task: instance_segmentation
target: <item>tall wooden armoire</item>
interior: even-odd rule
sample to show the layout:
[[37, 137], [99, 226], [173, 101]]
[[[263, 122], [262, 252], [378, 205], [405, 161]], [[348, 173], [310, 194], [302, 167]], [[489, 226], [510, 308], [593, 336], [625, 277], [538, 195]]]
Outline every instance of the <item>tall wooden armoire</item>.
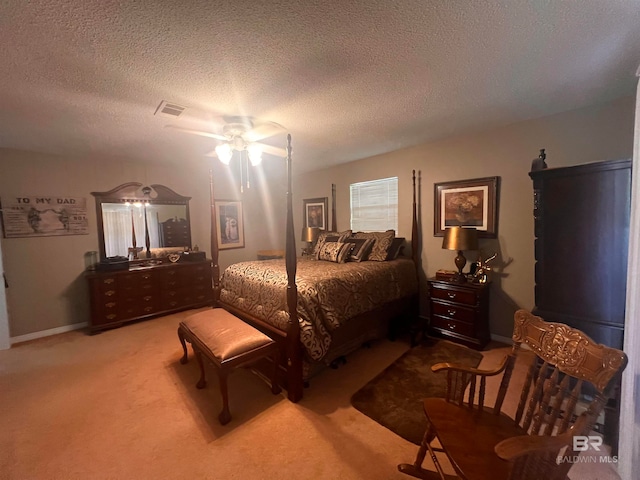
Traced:
[[[631, 191], [631, 160], [614, 160], [561, 168], [547, 168], [530, 172], [534, 191], [535, 258], [535, 313], [548, 321], [561, 322], [582, 330], [594, 340], [609, 346], [622, 349], [623, 345]], [[617, 449], [618, 412], [617, 399], [608, 406], [604, 426], [605, 441]]]

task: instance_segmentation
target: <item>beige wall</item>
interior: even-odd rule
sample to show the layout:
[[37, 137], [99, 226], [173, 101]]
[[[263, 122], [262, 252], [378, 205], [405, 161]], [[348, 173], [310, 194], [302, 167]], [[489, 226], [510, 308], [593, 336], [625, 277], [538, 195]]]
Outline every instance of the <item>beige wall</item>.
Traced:
[[269, 177], [270, 191], [259, 187], [261, 177], [256, 174], [251, 188], [240, 194], [238, 182], [229, 175], [229, 170], [214, 159], [181, 160], [171, 165], [150, 164], [111, 158], [67, 158], [30, 152], [0, 149], [0, 200], [18, 195], [27, 196], [44, 195], [86, 197], [90, 235], [57, 236], [26, 238], [1, 238], [5, 272], [8, 281], [7, 298], [11, 338], [54, 328], [67, 326], [88, 321], [89, 311], [87, 287], [83, 275], [85, 265], [84, 256], [87, 251], [98, 251], [95, 204], [91, 191], [106, 191], [126, 182], [139, 182], [145, 184], [164, 184], [182, 195], [191, 196], [190, 209], [192, 228], [192, 242], [210, 255], [210, 203], [208, 169], [214, 167], [216, 199], [243, 199], [246, 248], [221, 251], [219, 262], [222, 268], [237, 261], [254, 258], [258, 249], [283, 248], [283, 216], [275, 217], [270, 212], [284, 210], [284, 179]]
[[[480, 248], [486, 254], [499, 253], [499, 258], [491, 264], [502, 267], [492, 275], [491, 316], [491, 330], [493, 334], [511, 337], [513, 310], [519, 307], [531, 309], [534, 305], [534, 272], [532, 198], [532, 185], [528, 174], [531, 164], [541, 148], [547, 148], [547, 164], [551, 168], [611, 159], [631, 158], [633, 141], [634, 98], [626, 97], [604, 105], [569, 112], [482, 132], [454, 137], [353, 162], [332, 168], [298, 176], [294, 185], [294, 205], [301, 206], [304, 198], [331, 196], [331, 183], [337, 184], [337, 224], [339, 230], [349, 228], [349, 187], [350, 183], [394, 176], [399, 176], [400, 215], [398, 235], [409, 238], [411, 233], [411, 170], [419, 171], [419, 217], [422, 239], [421, 258], [424, 277], [432, 277], [439, 268], [455, 269], [453, 262], [455, 253], [441, 249], [441, 237], [433, 236], [434, 183], [492, 176], [501, 176], [498, 238], [481, 240]], [[302, 228], [300, 215], [296, 215], [296, 232]]]
[[[299, 176], [294, 183], [295, 233], [302, 229], [302, 199], [331, 196], [331, 183], [337, 184], [338, 210], [338, 227], [344, 229], [349, 227], [349, 183], [399, 175], [400, 203], [399, 235], [409, 238], [411, 229], [411, 169], [419, 171], [419, 220], [421, 224], [423, 277], [431, 276], [440, 268], [452, 269], [454, 253], [440, 249], [441, 238], [433, 236], [433, 183], [500, 175], [499, 235], [496, 240], [483, 240], [480, 248], [487, 253], [499, 252], [502, 271], [493, 275], [491, 329], [494, 334], [510, 337], [512, 312], [517, 306], [533, 308], [533, 232], [531, 183], [527, 173], [540, 148], [547, 148], [549, 167], [555, 167], [631, 156], [633, 141], [633, 97], [627, 97], [604, 105], [516, 124], [499, 129], [451, 138]], [[227, 169], [212, 159], [182, 159], [171, 165], [156, 165], [111, 158], [66, 158], [29, 152], [0, 149], [0, 197], [44, 195], [87, 197], [90, 235], [7, 239], [1, 240], [7, 278], [10, 286], [7, 293], [11, 337], [88, 321], [89, 311], [87, 290], [83, 276], [85, 252], [98, 250], [94, 200], [90, 191], [105, 191], [126, 182], [158, 183], [166, 185], [182, 195], [191, 196], [192, 242], [210, 254], [209, 190], [208, 169], [214, 167], [216, 199], [243, 199], [245, 214], [245, 248], [220, 252], [220, 268], [238, 261], [255, 258], [257, 249], [284, 248], [284, 214], [286, 183], [281, 175], [284, 163], [274, 162], [266, 173], [267, 181], [254, 174], [252, 188], [240, 194], [238, 185]], [[297, 251], [301, 246], [296, 233]]]

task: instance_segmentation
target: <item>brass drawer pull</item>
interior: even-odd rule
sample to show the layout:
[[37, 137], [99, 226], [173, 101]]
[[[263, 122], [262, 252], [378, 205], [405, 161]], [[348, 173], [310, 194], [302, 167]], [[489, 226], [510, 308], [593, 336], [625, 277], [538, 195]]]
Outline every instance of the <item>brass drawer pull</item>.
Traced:
[[145, 307], [144, 310], [145, 312], [149, 312], [153, 310], [153, 307]]
[[455, 316], [456, 312], [456, 310], [454, 309], [447, 309], [447, 314], [450, 316]]
[[147, 302], [151, 300], [154, 297], [150, 296], [147, 296], [143, 297], [144, 301], [148, 301]]
[[111, 278], [106, 278], [108, 279], [104, 279], [103, 282], [105, 284], [110, 284], [114, 283], [115, 279]]
[[112, 308], [116, 306], [116, 303], [114, 302], [109, 302], [105, 304], [105, 307], [110, 308]]
[[456, 327], [455, 324], [448, 323], [448, 328], [451, 330], [455, 330]]
[[110, 314], [105, 317], [109, 320], [113, 320], [112, 319], [116, 318], [116, 315], [114, 314]]
[[105, 292], [105, 295], [110, 297], [111, 296], [115, 295], [116, 292], [114, 290], [110, 290]]
[[456, 293], [451, 292], [447, 292], [447, 294], [448, 298], [453, 299], [455, 299], [456, 295]]

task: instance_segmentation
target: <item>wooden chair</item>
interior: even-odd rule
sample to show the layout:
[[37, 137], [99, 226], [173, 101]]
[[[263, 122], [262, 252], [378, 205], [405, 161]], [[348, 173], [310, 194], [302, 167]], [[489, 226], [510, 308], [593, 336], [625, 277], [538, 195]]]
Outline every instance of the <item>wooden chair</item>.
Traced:
[[[627, 363], [627, 357], [622, 351], [595, 343], [583, 333], [564, 324], [546, 322], [523, 309], [515, 313], [512, 350], [497, 369], [486, 371], [445, 363], [432, 366], [433, 372], [447, 372], [447, 398], [428, 398], [424, 400], [424, 410], [429, 423], [414, 463], [398, 465], [401, 472], [420, 479], [455, 479], [478, 480], [482, 479], [545, 480], [566, 479], [572, 463], [561, 459], [579, 455], [585, 439], [579, 439], [575, 447], [573, 436], [588, 436]], [[515, 388], [522, 378], [511, 378], [518, 356], [528, 358], [530, 362], [514, 418], [507, 416], [501, 409], [510, 384]], [[484, 406], [487, 377], [502, 375], [495, 403], [492, 407]], [[443, 452], [447, 457], [458, 476], [445, 475], [435, 452]], [[580, 406], [590, 398], [582, 393], [588, 384], [592, 385], [593, 397], [584, 410]], [[421, 467], [428, 451], [436, 471], [428, 470]], [[436, 438], [442, 448], [431, 444]], [[524, 352], [524, 345], [535, 353]]]

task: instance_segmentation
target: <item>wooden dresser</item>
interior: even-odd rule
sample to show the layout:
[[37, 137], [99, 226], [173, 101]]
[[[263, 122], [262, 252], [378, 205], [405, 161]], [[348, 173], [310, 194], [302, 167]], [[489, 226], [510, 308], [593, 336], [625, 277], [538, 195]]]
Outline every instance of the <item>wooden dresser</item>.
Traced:
[[[627, 260], [630, 222], [632, 162], [626, 159], [599, 162], [560, 168], [549, 168], [530, 172], [533, 183], [535, 242], [535, 307], [532, 312], [547, 321], [564, 323], [585, 332], [595, 342], [619, 349], [623, 348], [626, 300]], [[617, 449], [619, 407], [618, 397], [614, 396], [606, 407], [604, 429], [605, 442], [611, 446], [614, 456]], [[586, 395], [592, 396], [594, 391], [585, 391]]]
[[490, 339], [489, 324], [489, 295], [490, 283], [482, 284], [468, 283], [456, 283], [432, 278], [428, 280], [429, 302], [429, 325], [431, 333], [479, 350], [483, 349]]
[[90, 272], [86, 274], [89, 285], [91, 309], [90, 332], [119, 326], [127, 322], [149, 318], [191, 308], [196, 308], [212, 304], [213, 300], [211, 261], [193, 262], [169, 263], [148, 267], [133, 267], [128, 270], [105, 272], [106, 271]]
[[185, 219], [180, 219], [176, 218], [174, 219], [170, 219], [160, 224], [160, 245], [163, 247], [180, 247], [191, 244], [189, 222]]

